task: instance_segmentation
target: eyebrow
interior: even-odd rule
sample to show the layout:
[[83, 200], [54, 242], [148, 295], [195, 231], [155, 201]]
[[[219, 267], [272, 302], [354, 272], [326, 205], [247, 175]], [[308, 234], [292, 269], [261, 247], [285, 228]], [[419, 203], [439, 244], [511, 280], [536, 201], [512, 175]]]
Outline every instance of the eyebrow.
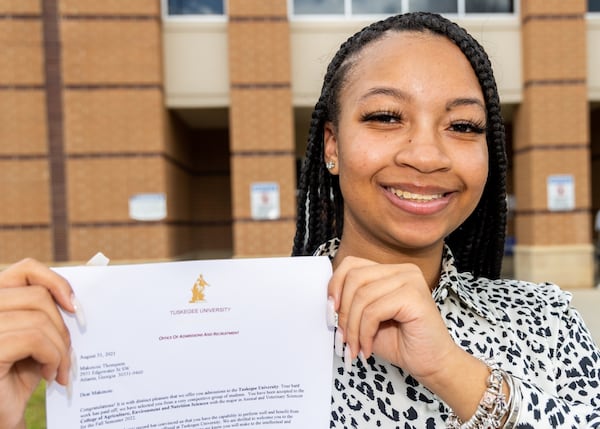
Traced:
[[396, 88], [390, 87], [372, 87], [364, 94], [359, 98], [359, 101], [362, 101], [370, 97], [380, 95], [390, 96], [400, 100], [410, 100], [412, 97], [407, 93], [403, 91]]
[[485, 113], [486, 109], [485, 106], [481, 100], [477, 98], [458, 98], [448, 102], [446, 105], [446, 111], [449, 111], [456, 107], [462, 106], [466, 106], [475, 105], [480, 107]]
[[[362, 101], [370, 97], [379, 95], [390, 96], [399, 100], [408, 101], [412, 99], [411, 95], [399, 89], [391, 87], [373, 87], [360, 97], [358, 101]], [[476, 105], [480, 107], [485, 112], [487, 110], [483, 102], [479, 98], [469, 97], [460, 97], [447, 102], [445, 107], [447, 112], [456, 107]]]

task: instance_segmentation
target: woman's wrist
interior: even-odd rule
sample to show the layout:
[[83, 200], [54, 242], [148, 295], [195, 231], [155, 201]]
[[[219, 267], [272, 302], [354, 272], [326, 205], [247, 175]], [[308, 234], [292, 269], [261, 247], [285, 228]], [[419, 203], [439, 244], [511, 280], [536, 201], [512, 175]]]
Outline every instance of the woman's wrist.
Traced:
[[486, 360], [490, 374], [487, 381], [487, 387], [479, 403], [476, 411], [468, 420], [464, 421], [453, 412], [450, 413], [447, 422], [447, 429], [468, 429], [503, 428], [509, 414], [510, 407], [508, 398], [512, 390], [512, 380], [507, 374], [503, 372], [495, 362]]
[[449, 406], [460, 419], [466, 421], [476, 412], [482, 396], [487, 388], [486, 382], [490, 374], [488, 367], [484, 362], [456, 346], [456, 349], [445, 358], [443, 363], [437, 371], [428, 377], [420, 378], [419, 382], [433, 392]]

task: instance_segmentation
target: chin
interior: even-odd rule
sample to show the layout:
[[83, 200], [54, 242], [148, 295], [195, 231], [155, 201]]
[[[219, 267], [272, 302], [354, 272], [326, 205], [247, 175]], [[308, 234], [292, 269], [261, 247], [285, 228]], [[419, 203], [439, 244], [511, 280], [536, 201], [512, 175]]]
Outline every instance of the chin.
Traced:
[[443, 246], [444, 238], [439, 238], [439, 237], [428, 239], [425, 237], [421, 236], [419, 237], [408, 237], [396, 238], [392, 240], [391, 246], [399, 251], [404, 252], [415, 252], [428, 251], [433, 250], [439, 247]]

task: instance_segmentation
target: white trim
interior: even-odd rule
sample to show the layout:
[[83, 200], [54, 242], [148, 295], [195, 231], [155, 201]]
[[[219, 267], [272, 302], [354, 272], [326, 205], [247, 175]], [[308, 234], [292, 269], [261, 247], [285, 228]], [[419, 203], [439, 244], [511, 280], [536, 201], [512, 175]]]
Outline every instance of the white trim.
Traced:
[[409, 9], [409, 0], [402, 0], [401, 3], [401, 10], [404, 11], [408, 11]]
[[344, 15], [347, 19], [352, 17], [353, 16], [352, 11], [352, 0], [344, 0]]

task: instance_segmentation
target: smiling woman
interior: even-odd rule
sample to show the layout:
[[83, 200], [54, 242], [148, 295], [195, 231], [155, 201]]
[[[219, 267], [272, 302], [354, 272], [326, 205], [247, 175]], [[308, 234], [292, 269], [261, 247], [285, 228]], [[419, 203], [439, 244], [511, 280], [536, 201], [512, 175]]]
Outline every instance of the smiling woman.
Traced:
[[[474, 210], [481, 196], [487, 177], [487, 146], [484, 132], [486, 119], [483, 95], [470, 64], [455, 45], [447, 39], [436, 35], [401, 32], [374, 42], [349, 74], [339, 100], [340, 108], [338, 116], [325, 123], [324, 138], [324, 159], [334, 161], [337, 166], [329, 170], [331, 174], [339, 174], [340, 189], [345, 201], [343, 241], [339, 253], [357, 256], [367, 255], [382, 248], [399, 249], [419, 248], [421, 254], [428, 248], [437, 255], [441, 253], [444, 238], [461, 225]], [[402, 56], [390, 56], [388, 52], [403, 52]], [[390, 263], [396, 259], [395, 251], [390, 254]], [[437, 280], [437, 273], [431, 273], [431, 281]]]
[[437, 14], [415, 13], [390, 17], [366, 27], [343, 43], [328, 67], [320, 98], [314, 109], [299, 188], [298, 219], [293, 255], [329, 255], [335, 270], [328, 286], [330, 319], [335, 325], [335, 364], [330, 428], [425, 427], [429, 428], [596, 427], [600, 424], [600, 373], [586, 369], [600, 361], [600, 353], [577, 312], [570, 307], [570, 296], [556, 286], [499, 279], [506, 226], [506, 162], [504, 130], [492, 68], [484, 49], [460, 27]]
[[[420, 188], [432, 188], [434, 194], [443, 193], [452, 207], [467, 204], [467, 198], [475, 191], [474, 201], [477, 205], [475, 213], [456, 211], [439, 213], [437, 217], [467, 217], [447, 229], [437, 240], [437, 252], [444, 237], [452, 244], [459, 268], [489, 277], [499, 277], [503, 252], [506, 216], [505, 165], [504, 131], [496, 87], [489, 61], [480, 45], [460, 30], [431, 14], [408, 14], [390, 18], [368, 27], [348, 40], [340, 49], [328, 68], [320, 100], [316, 105], [308, 143], [307, 158], [300, 188], [300, 207], [308, 204], [308, 212], [322, 211], [322, 219], [313, 226], [303, 216], [307, 211], [299, 209], [295, 254], [311, 254], [322, 242], [340, 235], [345, 222], [359, 220], [364, 210], [380, 200], [364, 201], [372, 193], [342, 192], [348, 171], [339, 167], [327, 170], [322, 161], [344, 161], [346, 155], [360, 152], [350, 159], [360, 163], [356, 168], [362, 169], [367, 161], [379, 157], [382, 161], [403, 164], [404, 177], [399, 177], [397, 166], [391, 164], [372, 178], [378, 191], [388, 188], [419, 194]], [[487, 190], [480, 200], [474, 187], [462, 189], [460, 173], [470, 175], [479, 170]], [[348, 198], [362, 198], [363, 203], [348, 207], [343, 205]], [[382, 227], [382, 234], [391, 233], [390, 226], [398, 228], [392, 221]], [[375, 218], [375, 225], [390, 207], [385, 205]], [[395, 210], [388, 214], [393, 218], [408, 215]], [[470, 58], [462, 54], [459, 43], [470, 52]], [[346, 180], [358, 180], [360, 172]], [[428, 28], [435, 21], [440, 28]], [[342, 159], [336, 160], [339, 147]], [[436, 174], [419, 174], [429, 170]], [[458, 168], [449, 168], [452, 162]], [[390, 55], [392, 51], [403, 55]]]

